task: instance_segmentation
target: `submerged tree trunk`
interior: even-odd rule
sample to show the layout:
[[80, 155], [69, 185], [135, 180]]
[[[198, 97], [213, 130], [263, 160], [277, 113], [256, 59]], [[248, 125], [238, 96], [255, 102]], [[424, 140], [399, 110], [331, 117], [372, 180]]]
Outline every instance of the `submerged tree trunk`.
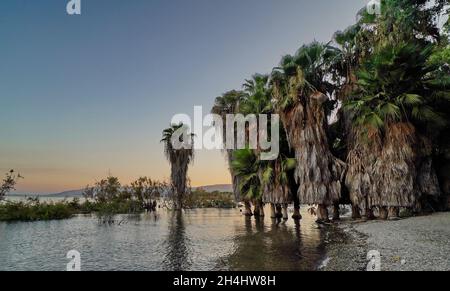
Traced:
[[317, 222], [325, 222], [325, 223], [330, 221], [329, 219], [329, 215], [327, 206], [323, 204], [319, 204], [318, 206], [317, 217]]
[[259, 213], [260, 217], [265, 217], [264, 207], [264, 203], [260, 203], [259, 208], [260, 206], [260, 215]]
[[282, 208], [283, 207], [279, 204], [276, 204], [276, 218], [279, 219], [283, 217]]
[[340, 219], [340, 207], [339, 203], [335, 203], [333, 206], [333, 221], [339, 221]]
[[249, 217], [253, 215], [251, 208], [251, 203], [248, 201], [244, 201], [245, 209], [243, 214], [245, 214], [243, 215]]
[[300, 213], [300, 204], [298, 198], [294, 198], [294, 212], [292, 216], [292, 217], [294, 220], [298, 220], [302, 219], [302, 217]]
[[270, 216], [272, 219], [276, 219], [277, 218], [276, 211], [276, 205], [274, 203], [270, 203], [270, 214], [271, 212]]
[[284, 220], [288, 220], [288, 204], [283, 204], [282, 207], [282, 216]]
[[263, 217], [264, 215], [263, 204], [261, 200], [259, 199], [258, 199], [253, 202], [254, 209], [253, 213], [255, 217]]
[[[280, 183], [280, 174], [282, 176], [281, 161], [277, 159], [277, 160], [273, 161], [273, 173], [272, 182], [266, 184], [262, 183], [262, 203], [285, 204], [289, 204], [292, 202], [294, 193], [291, 193], [291, 190], [288, 184], [284, 185]], [[264, 174], [260, 171], [258, 174], [261, 181], [263, 180], [262, 175]]]

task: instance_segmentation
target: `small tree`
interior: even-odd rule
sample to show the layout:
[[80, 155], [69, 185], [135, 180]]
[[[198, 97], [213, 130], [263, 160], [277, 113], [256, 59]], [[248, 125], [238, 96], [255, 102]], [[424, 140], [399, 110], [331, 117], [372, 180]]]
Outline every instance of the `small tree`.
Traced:
[[114, 200], [114, 199], [119, 198], [122, 192], [122, 187], [120, 183], [118, 178], [110, 176], [98, 182], [92, 187], [88, 186], [84, 189], [83, 196], [86, 198], [90, 198], [102, 203]]
[[135, 181], [131, 183], [130, 190], [133, 197], [137, 200], [143, 204], [147, 204], [155, 200], [160, 197], [163, 190], [166, 187], [165, 184], [147, 177], [141, 177]]
[[15, 174], [15, 172], [14, 170], [10, 170], [6, 175], [0, 188], [0, 201], [4, 200], [5, 196], [12, 191], [15, 190], [15, 185], [17, 184], [17, 180], [21, 178], [24, 178], [19, 174]]

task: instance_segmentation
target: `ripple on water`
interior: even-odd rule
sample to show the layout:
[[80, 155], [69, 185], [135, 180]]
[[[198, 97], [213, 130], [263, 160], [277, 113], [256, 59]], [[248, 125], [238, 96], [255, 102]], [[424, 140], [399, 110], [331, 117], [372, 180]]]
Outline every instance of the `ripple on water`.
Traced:
[[245, 218], [235, 209], [226, 210], [216, 209], [187, 210], [183, 215], [161, 210], [157, 214], [145, 214], [138, 216], [117, 216], [116, 221], [124, 221], [119, 225], [103, 225], [93, 216], [78, 216], [69, 220], [41, 222], [0, 223], [0, 270], [65, 270], [67, 262], [66, 253], [73, 249], [80, 251], [83, 270], [253, 270], [308, 270], [315, 269], [323, 256], [323, 232], [316, 226], [312, 217], [304, 211], [301, 225], [291, 220], [285, 223], [274, 223], [269, 217], [259, 220]]

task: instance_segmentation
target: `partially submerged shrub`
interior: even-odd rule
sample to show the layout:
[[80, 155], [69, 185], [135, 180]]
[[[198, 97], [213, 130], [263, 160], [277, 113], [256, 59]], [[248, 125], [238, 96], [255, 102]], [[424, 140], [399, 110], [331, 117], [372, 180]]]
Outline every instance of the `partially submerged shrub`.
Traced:
[[227, 193], [215, 192], [209, 193], [202, 190], [198, 190], [193, 192], [189, 195], [185, 197], [184, 204], [185, 208], [189, 209], [200, 208], [235, 208], [236, 204], [234, 200], [234, 195], [231, 193]]

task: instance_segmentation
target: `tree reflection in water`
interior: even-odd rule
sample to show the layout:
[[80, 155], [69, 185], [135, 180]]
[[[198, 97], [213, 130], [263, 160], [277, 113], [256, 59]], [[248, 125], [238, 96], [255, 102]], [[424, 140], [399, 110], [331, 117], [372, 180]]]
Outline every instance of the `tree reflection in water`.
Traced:
[[186, 235], [186, 230], [183, 213], [180, 211], [174, 211], [169, 217], [168, 226], [169, 230], [164, 249], [166, 253], [165, 252], [163, 263], [163, 269], [170, 271], [179, 271], [186, 270], [190, 269], [192, 263], [190, 260], [190, 250], [191, 248], [189, 240]]
[[312, 218], [305, 213], [301, 222], [290, 221], [286, 222], [269, 218], [259, 219], [245, 218], [245, 226], [240, 230], [238, 225], [235, 233], [241, 233], [233, 239], [234, 249], [233, 253], [226, 258], [222, 259], [222, 264], [226, 269], [238, 271], [250, 270], [259, 271], [269, 271], [312, 270], [316, 268], [323, 252], [323, 246], [321, 242], [323, 231], [317, 227]]

